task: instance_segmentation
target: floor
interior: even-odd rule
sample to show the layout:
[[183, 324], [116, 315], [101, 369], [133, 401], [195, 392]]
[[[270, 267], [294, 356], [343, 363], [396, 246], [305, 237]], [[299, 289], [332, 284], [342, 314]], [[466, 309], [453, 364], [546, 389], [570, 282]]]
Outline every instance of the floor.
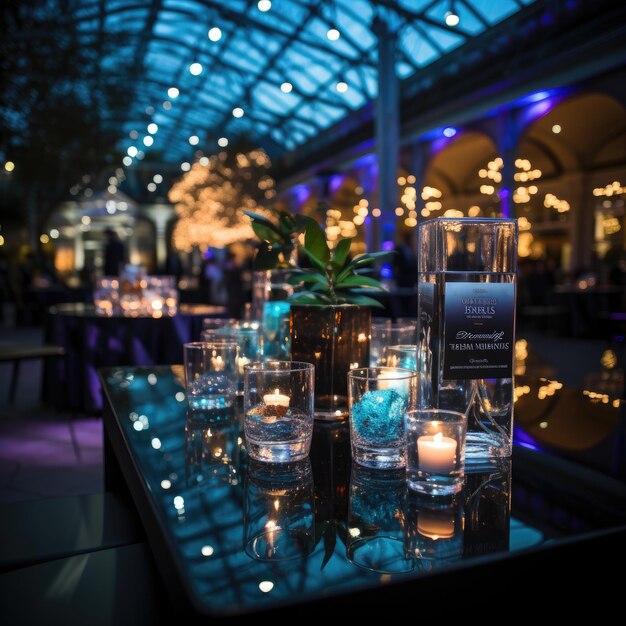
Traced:
[[[42, 405], [35, 390], [40, 390], [41, 362], [25, 361], [22, 365], [16, 401], [12, 407], [7, 402], [11, 366], [0, 362], [0, 504], [40, 498], [101, 492], [103, 479], [102, 446], [102, 422], [98, 416], [84, 416], [74, 417]], [[561, 381], [568, 385], [583, 387], [589, 375], [602, 369], [600, 361], [608, 343], [598, 340], [572, 339], [521, 331], [520, 336], [528, 339], [539, 360], [550, 364]], [[42, 341], [41, 329], [35, 328], [12, 328], [0, 327], [0, 342], [38, 343]]]
[[[68, 413], [59, 412], [41, 404], [37, 393], [32, 392], [40, 389], [42, 366], [39, 361], [24, 361], [21, 365], [16, 401], [11, 407], [8, 403], [11, 364], [0, 363], [0, 504], [49, 497], [95, 493], [102, 490], [103, 475], [102, 452], [102, 422], [98, 416], [79, 416], [74, 418]], [[22, 328], [14, 329], [0, 328], [0, 343], [36, 344], [42, 340], [40, 328]]]

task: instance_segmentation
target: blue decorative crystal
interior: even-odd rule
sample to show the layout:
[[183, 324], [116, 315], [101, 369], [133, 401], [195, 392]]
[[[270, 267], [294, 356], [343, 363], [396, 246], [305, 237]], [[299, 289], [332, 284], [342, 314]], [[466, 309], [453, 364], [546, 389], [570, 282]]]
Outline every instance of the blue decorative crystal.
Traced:
[[353, 426], [359, 437], [372, 443], [378, 445], [392, 444], [403, 437], [403, 417], [406, 406], [406, 400], [395, 390], [389, 389], [387, 390], [376, 390], [365, 392], [359, 402], [353, 404], [352, 409]]
[[290, 303], [286, 301], [269, 301], [264, 304], [262, 326], [265, 345], [264, 346], [264, 357], [288, 358], [290, 351], [290, 335], [289, 331]]

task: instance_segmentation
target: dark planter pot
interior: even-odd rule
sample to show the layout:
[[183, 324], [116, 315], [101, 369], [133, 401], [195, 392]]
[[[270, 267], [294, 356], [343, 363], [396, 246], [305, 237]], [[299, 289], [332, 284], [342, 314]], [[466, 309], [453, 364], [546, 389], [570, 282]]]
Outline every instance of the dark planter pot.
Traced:
[[292, 305], [290, 321], [291, 351], [293, 361], [309, 362], [315, 365], [315, 413], [317, 419], [328, 420], [346, 419], [348, 413], [348, 393], [347, 374], [351, 368], [369, 366], [369, 341], [371, 317], [371, 309], [349, 304], [340, 305]]

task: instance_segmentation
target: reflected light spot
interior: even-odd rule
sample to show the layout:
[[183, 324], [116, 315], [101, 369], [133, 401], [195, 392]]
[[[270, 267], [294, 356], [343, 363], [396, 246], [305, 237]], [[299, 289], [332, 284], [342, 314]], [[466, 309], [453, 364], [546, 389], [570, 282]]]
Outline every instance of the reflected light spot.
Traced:
[[11, 161], [7, 161], [4, 166], [4, 167], [7, 172], [11, 172], [14, 171], [15, 167], [15, 164]]
[[220, 137], [217, 142], [219, 147], [224, 147], [228, 146], [228, 139], [225, 137]]
[[179, 93], [180, 93], [178, 88], [174, 87], [170, 87], [167, 92], [168, 96], [168, 97], [173, 99], [177, 97], [178, 97]]
[[335, 41], [339, 39], [340, 37], [340, 33], [337, 29], [333, 28], [332, 28], [327, 31], [327, 38], [331, 41]]
[[258, 584], [259, 588], [263, 593], [267, 593], [271, 591], [274, 587], [274, 583], [270, 581], [263, 581]]
[[239, 118], [243, 117], [244, 113], [244, 112], [243, 108], [239, 107], [235, 107], [232, 111], [232, 113], [233, 117], [238, 118]]
[[141, 431], [143, 428], [143, 424], [139, 421], [135, 421], [133, 424], [133, 426], [136, 431]]
[[203, 70], [203, 66], [199, 63], [197, 62], [193, 62], [189, 67], [189, 71], [192, 75], [197, 76], [201, 74]]
[[548, 422], [546, 421], [542, 421], [544, 422], [540, 422], [539, 427], [542, 429], [546, 429], [548, 426]]
[[191, 135], [188, 140], [190, 145], [197, 145], [199, 142], [199, 137], [196, 135]]
[[160, 449], [162, 445], [160, 439], [156, 437], [152, 439], [151, 443], [152, 447], [156, 450]]
[[161, 481], [161, 487], [166, 490], [170, 488], [172, 484], [170, 480], [166, 479], [165, 479]]
[[562, 129], [560, 125], [558, 124], [556, 124], [552, 126], [552, 131], [554, 134], [558, 134], [560, 133]]
[[181, 496], [176, 496], [173, 501], [174, 507], [179, 510], [183, 508], [184, 508], [184, 498]]
[[201, 552], [203, 556], [212, 556], [214, 552], [214, 548], [210, 545], [206, 545], [201, 548]]
[[180, 391], [175, 394], [175, 398], [178, 402], [182, 402], [185, 400], [185, 396], [184, 392]]
[[157, 376], [153, 373], [152, 373], [148, 375], [147, 379], [149, 384], [151, 385], [155, 385], [157, 381]]
[[348, 84], [347, 83], [343, 81], [339, 81], [336, 86], [336, 88], [339, 93], [343, 93], [347, 92], [348, 88]]
[[258, 9], [262, 12], [266, 12], [270, 10], [272, 5], [271, 0], [259, 0], [257, 4]]
[[127, 152], [128, 156], [133, 157], [134, 157], [137, 155], [138, 151], [136, 147], [134, 146], [130, 146], [127, 150]]
[[285, 83], [282, 83], [280, 88], [283, 93], [289, 93], [291, 92], [293, 88], [292, 84], [288, 82], [283, 82]]
[[157, 133], [158, 129], [158, 125], [155, 123], [151, 123], [147, 125], [147, 130], [151, 135]]
[[122, 160], [123, 165], [128, 166], [130, 166], [132, 163], [132, 158], [129, 156], [125, 156]]
[[208, 32], [208, 37], [210, 41], [216, 42], [220, 40], [222, 36], [222, 32], [220, 28], [216, 27], [212, 27]]
[[348, 532], [351, 537], [356, 537], [360, 536], [361, 532], [359, 528], [350, 528], [349, 527]]
[[155, 183], [160, 184], [163, 180], [163, 179], [162, 175], [158, 174], [155, 174], [153, 178], [153, 180]]

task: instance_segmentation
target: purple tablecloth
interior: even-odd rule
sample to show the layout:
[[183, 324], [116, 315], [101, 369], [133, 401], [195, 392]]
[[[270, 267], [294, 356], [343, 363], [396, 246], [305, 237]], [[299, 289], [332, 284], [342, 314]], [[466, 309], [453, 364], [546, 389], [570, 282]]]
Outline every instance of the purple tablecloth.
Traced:
[[118, 317], [108, 318], [96, 315], [93, 306], [82, 304], [69, 304], [51, 307], [46, 317], [46, 342], [63, 346], [67, 352], [65, 358], [45, 364], [42, 389], [43, 400], [56, 408], [89, 413], [99, 412], [102, 407], [102, 394], [97, 374], [98, 368], [125, 365], [146, 366], [182, 363], [182, 343], [199, 339], [203, 319], [207, 317], [223, 317], [226, 313], [223, 307], [199, 305], [182, 305], [177, 316], [157, 319], [147, 317], [133, 318]]

